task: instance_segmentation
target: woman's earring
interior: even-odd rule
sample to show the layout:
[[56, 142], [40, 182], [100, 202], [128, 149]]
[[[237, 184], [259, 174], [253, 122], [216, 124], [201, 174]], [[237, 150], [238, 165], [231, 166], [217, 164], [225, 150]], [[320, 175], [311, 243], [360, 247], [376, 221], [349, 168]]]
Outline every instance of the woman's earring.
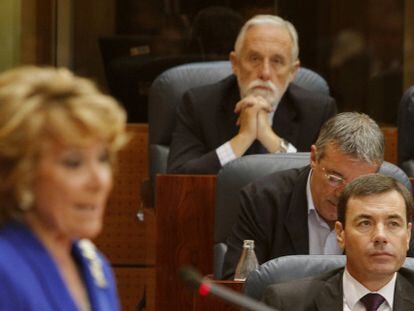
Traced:
[[22, 191], [20, 198], [19, 206], [22, 211], [27, 211], [31, 209], [34, 199], [33, 194], [31, 191], [25, 190], [26, 191]]

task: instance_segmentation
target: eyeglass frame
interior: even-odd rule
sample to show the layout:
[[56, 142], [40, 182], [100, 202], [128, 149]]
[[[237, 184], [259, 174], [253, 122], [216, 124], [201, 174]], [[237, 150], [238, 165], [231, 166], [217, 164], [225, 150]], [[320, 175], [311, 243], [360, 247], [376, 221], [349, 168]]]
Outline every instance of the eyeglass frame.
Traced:
[[336, 188], [347, 185], [346, 184], [346, 179], [342, 177], [335, 174], [329, 173], [327, 172], [325, 167], [321, 167], [322, 171], [328, 182], [331, 187]]

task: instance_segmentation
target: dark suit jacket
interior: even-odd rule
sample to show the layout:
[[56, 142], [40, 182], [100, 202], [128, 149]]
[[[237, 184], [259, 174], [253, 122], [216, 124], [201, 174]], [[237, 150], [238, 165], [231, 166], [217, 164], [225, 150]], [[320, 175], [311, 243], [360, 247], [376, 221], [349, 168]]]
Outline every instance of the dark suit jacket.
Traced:
[[[170, 147], [170, 151], [167, 170], [171, 173], [198, 174], [216, 174], [221, 167], [215, 149], [233, 137], [239, 132], [236, 123], [238, 116], [233, 111], [236, 104], [240, 99], [236, 76], [232, 75], [217, 83], [189, 90], [183, 97], [183, 102], [177, 109], [177, 122]], [[311, 145], [316, 141], [320, 128], [325, 121], [336, 114], [336, 106], [333, 99], [324, 95], [308, 91], [292, 83], [284, 95], [275, 113], [273, 123], [273, 129], [278, 135], [291, 143], [300, 151], [309, 152]], [[260, 152], [256, 143], [245, 154], [256, 154]]]
[[[340, 269], [336, 269], [321, 276], [297, 280], [289, 282], [276, 284], [269, 286], [264, 293], [263, 300], [269, 305], [282, 310], [309, 311], [313, 310], [322, 311], [343, 311], [343, 300], [342, 277], [344, 269]], [[404, 268], [401, 268], [398, 273], [395, 288], [394, 303], [393, 310], [402, 311], [414, 310], [414, 272]]]
[[228, 249], [224, 260], [223, 273], [224, 279], [232, 276], [242, 251], [243, 240], [250, 239], [255, 240], [255, 250], [259, 264], [281, 256], [299, 254], [309, 254], [308, 222], [307, 218], [308, 212], [306, 193], [306, 185], [311, 166], [307, 166], [299, 169], [292, 169], [271, 174], [252, 183], [242, 189], [240, 199], [241, 209], [238, 220], [226, 242]]

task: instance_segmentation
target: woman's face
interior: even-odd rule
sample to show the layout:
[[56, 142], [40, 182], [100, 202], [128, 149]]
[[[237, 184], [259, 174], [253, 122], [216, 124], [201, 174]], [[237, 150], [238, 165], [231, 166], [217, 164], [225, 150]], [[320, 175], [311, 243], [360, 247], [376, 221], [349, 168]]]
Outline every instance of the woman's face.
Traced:
[[112, 171], [106, 146], [103, 142], [95, 141], [85, 147], [70, 146], [53, 143], [40, 156], [34, 180], [33, 190], [35, 201], [32, 211], [26, 214], [26, 219], [32, 228], [40, 228], [44, 231], [69, 239], [88, 238], [94, 238], [101, 230], [105, 205], [112, 186]]

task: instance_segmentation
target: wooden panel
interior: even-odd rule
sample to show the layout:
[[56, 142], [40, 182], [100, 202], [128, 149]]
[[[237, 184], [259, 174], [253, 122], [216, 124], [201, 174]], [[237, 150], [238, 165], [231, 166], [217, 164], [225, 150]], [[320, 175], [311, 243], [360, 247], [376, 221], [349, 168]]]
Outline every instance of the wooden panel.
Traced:
[[[77, 74], [91, 78], [98, 82], [99, 85], [106, 85], [101, 55], [99, 49], [98, 41], [99, 37], [106, 36], [114, 34], [115, 28], [116, 0], [73, 0], [73, 67]], [[93, 23], [91, 20], [93, 17]]]
[[385, 141], [385, 143], [384, 160], [394, 164], [397, 164], [397, 149], [398, 133], [398, 129], [395, 127], [381, 127], [381, 129], [384, 135]]
[[184, 265], [193, 265], [204, 274], [212, 273], [213, 267], [213, 234], [215, 187], [215, 176], [162, 175], [157, 177], [156, 201], [157, 231], [156, 284], [157, 282], [156, 292], [157, 310], [193, 310], [193, 294], [186, 289], [184, 283], [178, 278], [178, 269]]
[[55, 49], [55, 17], [55, 10], [56, 0], [26, 0], [24, 1], [20, 1], [21, 5], [21, 63], [24, 64], [49, 65], [54, 65], [55, 57], [54, 53]]
[[[140, 210], [140, 185], [143, 179], [147, 178], [148, 174], [147, 138], [148, 132], [147, 125], [141, 124], [128, 124], [128, 132], [131, 136], [129, 144], [120, 152], [119, 157], [118, 166], [116, 170], [114, 188], [109, 200], [104, 222], [104, 229], [102, 233], [96, 241], [100, 249], [106, 254], [113, 265], [126, 264], [134, 264], [147, 265], [155, 263], [155, 218], [154, 211], [150, 209]], [[143, 221], [140, 221], [137, 216], [138, 211], [142, 212], [144, 216]]]
[[[212, 310], [217, 311], [237, 311], [241, 309], [216, 297], [210, 296], [201, 297], [196, 292], [194, 295], [194, 311], [208, 311]], [[214, 281], [216, 284], [224, 286], [237, 292], [242, 292], [243, 290], [244, 282], [228, 281]]]
[[129, 311], [133, 311], [137, 310], [137, 306], [141, 299], [145, 296], [146, 303], [145, 308], [146, 311], [150, 311], [155, 310], [155, 269], [153, 268], [134, 268], [116, 267], [114, 270], [117, 280], [118, 290], [121, 302], [122, 310]]

